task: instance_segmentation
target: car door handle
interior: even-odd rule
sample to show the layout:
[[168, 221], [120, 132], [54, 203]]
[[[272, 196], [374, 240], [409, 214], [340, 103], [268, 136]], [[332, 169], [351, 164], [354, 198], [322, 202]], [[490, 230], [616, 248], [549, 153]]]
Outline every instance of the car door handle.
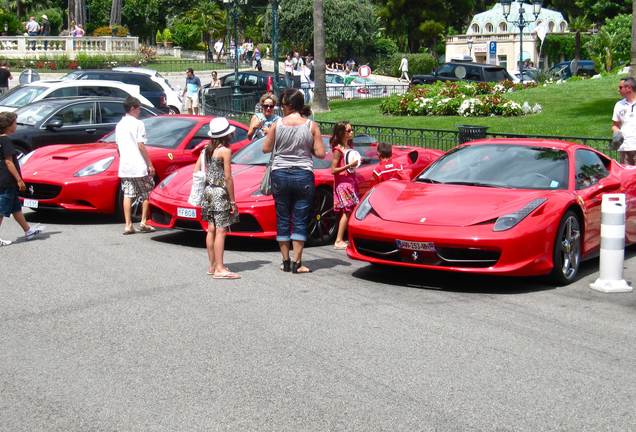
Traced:
[[96, 129], [94, 128], [90, 128], [92, 129], [86, 129], [84, 130], [88, 133], [95, 133], [96, 131]]

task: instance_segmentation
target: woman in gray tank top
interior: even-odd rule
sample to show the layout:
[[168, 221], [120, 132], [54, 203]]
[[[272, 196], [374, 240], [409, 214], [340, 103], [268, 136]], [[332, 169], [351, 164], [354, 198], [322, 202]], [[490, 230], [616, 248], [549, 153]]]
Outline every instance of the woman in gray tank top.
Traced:
[[[273, 198], [275, 202], [277, 225], [277, 235], [282, 257], [281, 271], [299, 273], [307, 273], [311, 270], [302, 264], [302, 254], [307, 235], [307, 227], [311, 213], [315, 188], [312, 157], [325, 158], [325, 151], [319, 127], [306, 117], [312, 114], [310, 108], [304, 105], [304, 94], [296, 89], [286, 89], [281, 96], [281, 105], [284, 117], [272, 125], [263, 143], [263, 152], [268, 153], [274, 151], [271, 177]], [[290, 251], [293, 247], [293, 263], [290, 257]]]

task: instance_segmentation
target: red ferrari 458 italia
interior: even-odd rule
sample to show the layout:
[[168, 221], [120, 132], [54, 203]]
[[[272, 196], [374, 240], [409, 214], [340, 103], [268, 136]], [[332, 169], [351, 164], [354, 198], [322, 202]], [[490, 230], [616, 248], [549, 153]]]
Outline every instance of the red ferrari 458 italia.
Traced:
[[[233, 156], [232, 162], [235, 196], [241, 220], [232, 226], [228, 235], [255, 238], [274, 239], [276, 235], [276, 224], [274, 202], [272, 196], [263, 196], [258, 189], [271, 154], [262, 153], [262, 139], [255, 141]], [[207, 223], [201, 219], [201, 211], [187, 203], [191, 187], [193, 166], [183, 168], [163, 180], [153, 191], [150, 196], [151, 224], [157, 227], [190, 230], [207, 230]], [[318, 245], [333, 242], [336, 232], [336, 216], [333, 211], [333, 175], [331, 171], [331, 153], [324, 159], [314, 159], [314, 168], [316, 187], [316, 192], [312, 217], [310, 221], [308, 244]], [[354, 148], [362, 155], [361, 166], [355, 170], [362, 195], [371, 187], [373, 180], [372, 173], [378, 162], [377, 150], [375, 140], [367, 136], [359, 136], [354, 139]], [[441, 155], [441, 151], [411, 147], [393, 146], [393, 159], [404, 166], [406, 172], [413, 176], [418, 173]], [[328, 138], [324, 137], [325, 146], [329, 149]]]
[[558, 284], [568, 284], [576, 278], [581, 260], [596, 255], [600, 248], [601, 202], [603, 193], [626, 193], [626, 243], [636, 242], [636, 170], [624, 167], [596, 150], [580, 144], [549, 140], [513, 139], [488, 139], [471, 142], [451, 150], [410, 182], [386, 182], [376, 187], [361, 201], [350, 220], [348, 255], [352, 258], [378, 264], [429, 269], [517, 276], [548, 275]]
[[[97, 142], [89, 144], [55, 145], [40, 148], [24, 156], [20, 161], [22, 174], [28, 189], [22, 196], [24, 206], [35, 209], [56, 209], [83, 212], [108, 213], [121, 213], [121, 190], [118, 175], [118, 157], [114, 131]], [[210, 116], [171, 115], [151, 117], [142, 120], [145, 125], [147, 137], [147, 150], [155, 168], [157, 181], [169, 175], [181, 167], [195, 162], [202, 149], [210, 140], [208, 136]], [[249, 143], [246, 125], [231, 121], [236, 128], [232, 148], [237, 150]]]

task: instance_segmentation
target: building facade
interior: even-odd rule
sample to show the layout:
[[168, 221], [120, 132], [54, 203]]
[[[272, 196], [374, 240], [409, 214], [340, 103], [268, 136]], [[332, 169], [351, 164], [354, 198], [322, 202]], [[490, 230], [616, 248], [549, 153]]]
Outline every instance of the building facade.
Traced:
[[501, 4], [497, 2], [492, 9], [474, 16], [468, 28], [466, 34], [447, 37], [445, 56], [447, 61], [471, 57], [475, 62], [497, 64], [507, 68], [511, 72], [517, 72], [520, 58], [521, 46], [523, 50], [522, 57], [525, 62], [531, 63], [537, 67], [543, 67], [543, 59], [537, 46], [538, 34], [547, 33], [568, 33], [568, 24], [561, 13], [553, 10], [542, 8], [536, 21], [532, 11], [532, 5], [525, 4], [515, 1], [511, 5], [511, 9], [508, 19], [513, 20], [518, 20], [520, 7], [523, 7], [523, 16], [529, 23], [523, 30], [523, 44], [520, 43], [519, 27], [505, 20]]

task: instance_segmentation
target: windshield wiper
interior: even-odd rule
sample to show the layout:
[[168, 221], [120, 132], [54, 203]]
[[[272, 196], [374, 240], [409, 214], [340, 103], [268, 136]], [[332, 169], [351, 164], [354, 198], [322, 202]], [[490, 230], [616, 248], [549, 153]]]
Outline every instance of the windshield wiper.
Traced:
[[481, 187], [504, 188], [501, 186], [493, 184], [478, 182], [462, 181], [453, 181], [449, 182], [445, 182], [444, 184], [459, 185], [476, 186]]
[[22, 122], [16, 122], [17, 125], [22, 125], [31, 126], [31, 124]]
[[434, 184], [438, 184], [442, 182], [429, 178], [419, 178], [415, 181], [420, 182], [429, 183]]

